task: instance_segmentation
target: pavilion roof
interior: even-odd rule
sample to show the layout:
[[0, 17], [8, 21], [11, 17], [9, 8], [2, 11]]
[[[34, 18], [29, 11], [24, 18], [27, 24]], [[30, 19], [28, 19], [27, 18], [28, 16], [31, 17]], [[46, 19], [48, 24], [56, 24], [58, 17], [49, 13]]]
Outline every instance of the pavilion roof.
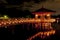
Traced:
[[55, 12], [55, 11], [44, 8], [42, 8], [35, 11], [36, 12]]
[[43, 13], [41, 14], [45, 13], [44, 14], [48, 12], [57, 12], [55, 11], [44, 8], [40, 8], [42, 9], [39, 9], [34, 12], [31, 13], [36, 14], [40, 14]]

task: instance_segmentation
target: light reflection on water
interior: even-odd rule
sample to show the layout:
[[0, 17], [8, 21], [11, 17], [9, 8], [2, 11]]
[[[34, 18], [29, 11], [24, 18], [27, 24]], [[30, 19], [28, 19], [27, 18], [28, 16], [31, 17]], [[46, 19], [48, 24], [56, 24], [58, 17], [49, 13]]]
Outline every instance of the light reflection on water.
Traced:
[[[8, 38], [12, 40], [17, 40], [20, 39], [20, 40], [26, 40], [28, 38], [42, 30], [40, 30], [39, 31], [35, 27], [31, 27], [34, 26], [34, 24], [33, 25], [31, 23], [29, 24], [28, 23], [26, 24], [25, 22], [24, 24], [19, 24], [20, 25], [10, 26], [6, 28], [0, 28], [0, 36], [1, 38], [5, 38], [6, 37], [7, 40]], [[53, 27], [56, 30], [56, 34], [55, 35], [51, 35], [50, 37], [45, 38], [45, 40], [48, 40], [49, 39], [49, 40], [56, 40], [60, 38], [60, 29], [59, 29], [60, 27], [59, 26], [60, 26], [60, 24], [56, 24], [55, 22], [54, 24], [52, 25]], [[36, 40], [41, 39], [42, 40], [41, 38], [38, 37], [36, 38], [34, 40], [36, 39]], [[28, 25], [27, 25], [28, 24]]]

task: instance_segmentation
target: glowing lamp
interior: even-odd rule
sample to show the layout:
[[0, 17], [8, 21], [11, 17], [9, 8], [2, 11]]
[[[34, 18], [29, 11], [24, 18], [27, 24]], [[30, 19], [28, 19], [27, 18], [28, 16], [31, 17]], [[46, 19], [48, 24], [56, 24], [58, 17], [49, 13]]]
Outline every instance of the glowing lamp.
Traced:
[[50, 16], [50, 14], [47, 14], [47, 16]]
[[5, 16], [3, 17], [7, 19], [9, 17], [7, 15], [3, 15]]

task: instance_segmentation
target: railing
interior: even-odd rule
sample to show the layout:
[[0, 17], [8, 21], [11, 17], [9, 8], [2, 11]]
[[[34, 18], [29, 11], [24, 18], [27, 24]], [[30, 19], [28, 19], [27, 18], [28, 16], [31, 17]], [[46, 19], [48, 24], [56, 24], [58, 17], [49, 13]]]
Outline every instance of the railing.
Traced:
[[44, 19], [40, 19], [30, 18], [11, 18], [9, 19], [0, 19], [0, 27], [4, 26], [13, 25], [14, 25], [22, 23], [31, 23], [42, 22], [54, 22], [56, 20], [54, 19], [46, 19], [42, 20]]

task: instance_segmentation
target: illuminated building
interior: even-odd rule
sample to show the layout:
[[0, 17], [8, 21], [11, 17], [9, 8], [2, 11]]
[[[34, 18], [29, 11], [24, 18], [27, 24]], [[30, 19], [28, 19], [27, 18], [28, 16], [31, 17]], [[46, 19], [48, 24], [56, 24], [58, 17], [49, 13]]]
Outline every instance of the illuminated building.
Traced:
[[[51, 25], [52, 22], [55, 22], [55, 19], [53, 19], [49, 16], [52, 16], [50, 15], [56, 12], [54, 11], [43, 8], [40, 9], [34, 12], [31, 13], [34, 15], [35, 15], [35, 19], [40, 19], [40, 22], [39, 22], [35, 24], [35, 28], [36, 28], [38, 32], [39, 30], [39, 32], [27, 39], [28, 40], [32, 40], [37, 37], [39, 37], [43, 39], [46, 37], [51, 36], [49, 35], [54, 35], [55, 33], [55, 31]], [[40, 30], [41, 30], [42, 31], [40, 31]]]

